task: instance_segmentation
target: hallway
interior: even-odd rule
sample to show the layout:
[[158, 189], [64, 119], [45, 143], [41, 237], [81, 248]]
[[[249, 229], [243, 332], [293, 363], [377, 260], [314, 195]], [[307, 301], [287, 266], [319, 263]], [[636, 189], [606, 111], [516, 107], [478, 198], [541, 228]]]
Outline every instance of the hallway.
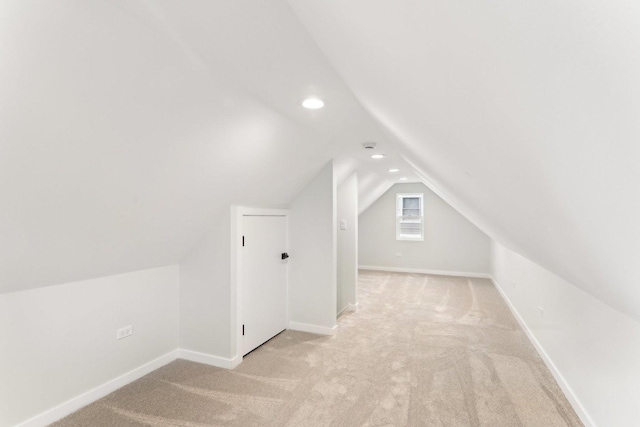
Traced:
[[362, 425], [463, 426], [576, 426], [582, 425], [546, 367], [489, 280], [366, 271], [361, 271], [359, 281], [359, 311], [340, 317], [335, 337], [324, 337], [287, 330], [248, 355], [236, 370], [226, 370], [181, 360], [177, 360], [60, 421], [55, 426], [132, 426], [151, 425], [174, 426], [358, 426]]

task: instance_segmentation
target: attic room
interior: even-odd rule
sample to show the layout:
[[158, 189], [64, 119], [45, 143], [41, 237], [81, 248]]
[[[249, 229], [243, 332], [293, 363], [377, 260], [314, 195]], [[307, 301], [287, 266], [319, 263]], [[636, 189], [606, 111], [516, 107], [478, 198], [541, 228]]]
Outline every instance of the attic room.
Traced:
[[348, 425], [637, 426], [640, 422], [640, 167], [640, 26], [640, 5], [630, 2], [421, 1], [201, 0], [97, 0], [3, 0], [0, 11], [0, 426], [91, 425]]

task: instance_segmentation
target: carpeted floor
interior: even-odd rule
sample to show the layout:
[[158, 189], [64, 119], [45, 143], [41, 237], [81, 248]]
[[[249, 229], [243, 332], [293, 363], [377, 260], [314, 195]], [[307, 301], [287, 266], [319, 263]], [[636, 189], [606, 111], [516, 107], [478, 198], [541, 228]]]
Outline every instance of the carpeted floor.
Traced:
[[336, 335], [328, 338], [288, 330], [247, 356], [237, 369], [229, 370], [178, 360], [105, 397], [58, 422], [56, 426], [335, 426], [578, 426], [582, 425], [549, 372], [489, 280], [366, 271], [361, 271], [359, 287], [360, 311], [340, 317]]

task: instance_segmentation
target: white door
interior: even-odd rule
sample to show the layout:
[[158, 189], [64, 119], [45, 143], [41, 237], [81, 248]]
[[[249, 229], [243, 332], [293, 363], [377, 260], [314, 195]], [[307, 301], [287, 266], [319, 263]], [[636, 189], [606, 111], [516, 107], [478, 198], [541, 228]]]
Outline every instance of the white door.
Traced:
[[243, 353], [245, 355], [287, 328], [287, 311], [286, 260], [282, 260], [282, 254], [287, 252], [286, 247], [287, 220], [285, 216], [243, 216], [242, 279]]

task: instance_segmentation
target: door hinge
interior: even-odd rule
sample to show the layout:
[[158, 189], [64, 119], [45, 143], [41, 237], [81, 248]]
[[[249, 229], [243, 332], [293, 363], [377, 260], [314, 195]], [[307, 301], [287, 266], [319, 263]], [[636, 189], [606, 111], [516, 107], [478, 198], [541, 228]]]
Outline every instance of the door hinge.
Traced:
[[244, 337], [245, 333], [245, 326], [243, 323], [242, 328], [242, 334]]
[[244, 248], [245, 244], [245, 236], [242, 236], [242, 245]]

